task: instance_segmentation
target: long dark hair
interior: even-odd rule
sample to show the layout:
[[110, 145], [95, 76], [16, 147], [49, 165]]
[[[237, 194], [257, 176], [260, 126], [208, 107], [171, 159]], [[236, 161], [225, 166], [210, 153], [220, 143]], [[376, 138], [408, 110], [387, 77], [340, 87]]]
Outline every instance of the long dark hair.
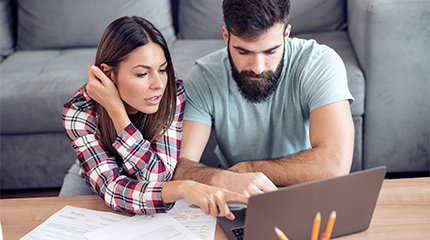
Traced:
[[[162, 47], [167, 62], [168, 78], [167, 85], [157, 112], [153, 114], [146, 114], [139, 111], [137, 119], [133, 123], [142, 134], [145, 139], [152, 143], [159, 137], [163, 135], [171, 125], [174, 118], [176, 103], [176, 86], [174, 70], [169, 50], [166, 41], [160, 32], [148, 21], [140, 17], [132, 16], [134, 17], [122, 17], [112, 22], [106, 29], [103, 34], [99, 43], [95, 60], [95, 66], [99, 66], [104, 63], [111, 67], [113, 74], [117, 77], [119, 64], [126, 59], [133, 50], [151, 42], [157, 44]], [[119, 166], [122, 166], [123, 161], [112, 145], [116, 141], [117, 135], [113, 122], [105, 108], [93, 100], [94, 108], [98, 116], [100, 132], [106, 147], [113, 157], [114, 155]]]
[[290, 0], [224, 0], [222, 6], [225, 25], [229, 33], [241, 38], [249, 40], [253, 40], [265, 32], [275, 24], [282, 22], [287, 26], [290, 12]]

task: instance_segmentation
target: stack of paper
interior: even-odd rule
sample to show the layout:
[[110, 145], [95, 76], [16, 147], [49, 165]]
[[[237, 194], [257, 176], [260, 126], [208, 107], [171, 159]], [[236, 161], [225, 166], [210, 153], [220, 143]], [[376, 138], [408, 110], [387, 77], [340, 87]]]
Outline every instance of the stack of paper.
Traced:
[[206, 239], [210, 240], [214, 238], [216, 223], [216, 218], [204, 215], [200, 208], [195, 208], [188, 202], [184, 200], [176, 201], [175, 207], [166, 214], [159, 214], [152, 216], [138, 215], [131, 217], [109, 212], [97, 211], [69, 206], [65, 207], [53, 215], [43, 223], [22, 238], [22, 240], [37, 239], [80, 239], [84, 240], [113, 239], [149, 239], [147, 240], [156, 239], [190, 240]]

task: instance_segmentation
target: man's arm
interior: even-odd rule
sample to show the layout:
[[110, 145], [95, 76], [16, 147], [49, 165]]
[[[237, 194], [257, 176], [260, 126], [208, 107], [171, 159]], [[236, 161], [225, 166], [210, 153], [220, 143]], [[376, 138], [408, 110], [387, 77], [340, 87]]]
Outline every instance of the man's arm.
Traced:
[[310, 135], [311, 149], [291, 156], [276, 160], [242, 162], [235, 165], [228, 170], [237, 172], [262, 172], [273, 182], [278, 186], [285, 186], [325, 178], [348, 174], [350, 170], [352, 159], [354, 143], [354, 128], [348, 100], [329, 104], [314, 110], [310, 113], [309, 133]]
[[211, 167], [199, 163], [201, 156], [210, 136], [211, 127], [201, 123], [185, 120], [183, 123], [183, 129], [181, 150], [179, 159], [173, 177], [174, 180], [191, 180], [219, 187], [223, 187], [247, 196], [254, 194], [275, 190], [278, 188], [263, 174], [258, 172], [246, 173], [238, 173]]
[[200, 123], [191, 121], [183, 120], [183, 128], [181, 148], [179, 159], [175, 170], [173, 178], [176, 180], [192, 180], [206, 184], [211, 185], [211, 180], [212, 176], [218, 169], [210, 167], [200, 163], [199, 162], [210, 135], [211, 127], [205, 124]]

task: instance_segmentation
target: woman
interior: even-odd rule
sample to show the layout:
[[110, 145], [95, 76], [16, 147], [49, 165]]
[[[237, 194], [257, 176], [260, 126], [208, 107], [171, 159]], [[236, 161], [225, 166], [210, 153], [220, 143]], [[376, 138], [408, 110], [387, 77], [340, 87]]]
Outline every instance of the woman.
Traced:
[[173, 202], [180, 199], [185, 199], [194, 204], [200, 206], [205, 214], [235, 218], [226, 205], [226, 201], [237, 201], [246, 202], [247, 198], [227, 190], [206, 185], [191, 181], [170, 181], [177, 162], [181, 142], [182, 122], [184, 106], [184, 90], [182, 81], [176, 80], [168, 47], [162, 35], [151, 23], [140, 17], [123, 17], [112, 22], [105, 31], [99, 44], [96, 56], [95, 65], [88, 68], [89, 80], [87, 84], [76, 92], [64, 106], [63, 121], [65, 129], [78, 156], [78, 161], [69, 171], [65, 178], [60, 196], [91, 194], [95, 191], [111, 209], [138, 214], [148, 214], [163, 213], [172, 207]]

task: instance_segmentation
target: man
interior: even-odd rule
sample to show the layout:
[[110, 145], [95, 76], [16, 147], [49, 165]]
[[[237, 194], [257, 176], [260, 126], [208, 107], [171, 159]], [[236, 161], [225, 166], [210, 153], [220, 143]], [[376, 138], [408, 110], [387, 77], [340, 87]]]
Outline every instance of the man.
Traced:
[[[188, 179], [226, 188], [248, 196], [267, 191], [275, 190], [277, 186], [283, 186], [346, 174], [350, 171], [353, 149], [354, 129], [349, 105], [353, 99], [348, 89], [345, 68], [341, 59], [333, 50], [312, 40], [292, 39], [288, 38], [292, 27], [288, 23], [290, 5], [289, 0], [223, 0], [223, 10], [225, 25], [222, 30], [227, 47], [198, 60], [186, 78], [187, 103], [184, 119], [182, 148], [173, 179]], [[231, 167], [227, 170], [211, 168], [199, 163], [200, 158], [210, 135], [212, 124], [215, 128], [221, 154], [220, 159]]]

